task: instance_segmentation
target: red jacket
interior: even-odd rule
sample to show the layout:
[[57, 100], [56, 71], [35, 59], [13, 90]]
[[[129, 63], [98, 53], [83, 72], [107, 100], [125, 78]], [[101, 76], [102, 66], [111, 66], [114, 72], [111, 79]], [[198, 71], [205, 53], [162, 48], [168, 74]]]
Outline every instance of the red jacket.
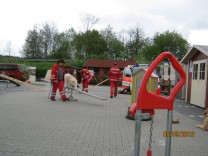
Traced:
[[[51, 81], [56, 82], [58, 82], [58, 67], [59, 65], [58, 64], [54, 64], [53, 68], [52, 66], [51, 75]], [[62, 66], [63, 78], [63, 82], [64, 80], [64, 66]]]
[[86, 69], [82, 69], [82, 79], [83, 81], [88, 80], [90, 80], [92, 77], [91, 73]]
[[110, 81], [119, 81], [121, 77], [121, 70], [116, 66], [114, 66], [110, 68], [108, 72], [108, 74]]

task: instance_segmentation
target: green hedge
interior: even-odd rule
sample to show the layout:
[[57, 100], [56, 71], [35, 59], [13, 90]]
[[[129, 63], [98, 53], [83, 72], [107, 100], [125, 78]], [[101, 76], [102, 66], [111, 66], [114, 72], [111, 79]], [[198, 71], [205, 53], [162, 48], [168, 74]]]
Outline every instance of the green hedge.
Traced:
[[[47, 70], [50, 70], [56, 62], [18, 62], [18, 64], [24, 64], [28, 66], [31, 66], [36, 67], [36, 77], [37, 79], [44, 78], [47, 72]], [[69, 66], [69, 65], [78, 67], [82, 68], [83, 64], [84, 64], [84, 60], [77, 60], [73, 62], [69, 62], [67, 61], [65, 62], [65, 66]]]
[[47, 72], [47, 70], [51, 69], [54, 63], [55, 62], [26, 62], [22, 63], [28, 66], [31, 66], [36, 67], [36, 79], [44, 78]]

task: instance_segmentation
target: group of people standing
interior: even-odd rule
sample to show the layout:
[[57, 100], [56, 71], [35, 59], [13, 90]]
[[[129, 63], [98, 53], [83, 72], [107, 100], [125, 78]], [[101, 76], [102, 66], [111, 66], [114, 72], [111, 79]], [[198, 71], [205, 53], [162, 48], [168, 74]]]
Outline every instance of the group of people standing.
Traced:
[[[64, 89], [64, 63], [65, 63], [64, 59], [58, 59], [57, 63], [53, 65], [51, 72], [51, 73], [52, 93], [50, 98], [52, 101], [56, 101], [55, 98], [57, 90], [58, 89], [60, 93], [62, 100], [63, 101], [67, 101], [68, 99], [65, 94]], [[117, 89], [119, 81], [121, 80], [121, 71], [118, 67], [116, 63], [114, 63], [114, 66], [109, 69], [108, 74], [109, 79], [110, 83], [110, 98], [116, 97], [117, 95], [118, 89]], [[84, 68], [79, 71], [81, 74], [82, 91], [87, 92], [88, 92], [88, 86], [92, 79], [92, 75], [88, 69], [84, 69]]]

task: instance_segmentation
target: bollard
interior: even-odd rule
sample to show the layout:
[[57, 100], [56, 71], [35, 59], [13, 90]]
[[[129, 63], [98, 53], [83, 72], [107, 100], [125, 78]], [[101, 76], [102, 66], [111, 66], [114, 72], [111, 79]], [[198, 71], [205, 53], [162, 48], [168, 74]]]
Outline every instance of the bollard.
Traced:
[[140, 151], [140, 143], [141, 129], [142, 114], [141, 110], [137, 110], [136, 112], [135, 119], [135, 123], [136, 121], [135, 126], [135, 134], [134, 149], [134, 156], [138, 156]]
[[[177, 94], [181, 88], [184, 84], [186, 79], [186, 76], [184, 71], [180, 64], [174, 56], [169, 52], [163, 52], [154, 60], [143, 77], [138, 94], [136, 109], [136, 116], [135, 131], [134, 152], [134, 156], [139, 156], [140, 152], [140, 145], [141, 125], [141, 111], [147, 109], [164, 109], [168, 110], [167, 117], [167, 130], [168, 132], [172, 132], [172, 126], [173, 110], [173, 106], [174, 100]], [[173, 89], [171, 94], [167, 97], [160, 96], [158, 93], [159, 93], [159, 89], [154, 93], [148, 91], [147, 88], [147, 84], [151, 74], [157, 66], [164, 58], [168, 58], [177, 72], [180, 74], [180, 80], [177, 84]], [[170, 156], [171, 150], [171, 135], [169, 138], [169, 135], [166, 139], [165, 154], [165, 156]], [[147, 151], [148, 156], [152, 156], [152, 151], [148, 150], [150, 151]]]

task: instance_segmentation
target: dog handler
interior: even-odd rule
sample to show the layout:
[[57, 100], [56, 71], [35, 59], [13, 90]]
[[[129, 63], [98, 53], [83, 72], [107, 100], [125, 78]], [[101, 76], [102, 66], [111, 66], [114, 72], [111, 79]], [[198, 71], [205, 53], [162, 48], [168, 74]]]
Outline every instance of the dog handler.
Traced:
[[86, 69], [82, 69], [80, 72], [82, 76], [82, 81], [81, 79], [82, 83], [82, 91], [88, 92], [88, 86], [91, 80], [92, 80], [92, 76], [90, 72]]
[[56, 101], [55, 98], [57, 89], [59, 89], [60, 94], [62, 99], [62, 101], [67, 101], [68, 99], [65, 94], [64, 89], [64, 62], [65, 64], [64, 59], [59, 59], [56, 64], [54, 64], [53, 68], [52, 66], [51, 75], [51, 82], [53, 86], [52, 91], [51, 99], [52, 101]]
[[110, 82], [110, 98], [113, 98], [113, 96], [116, 97], [117, 95], [118, 90], [117, 89], [119, 80], [121, 80], [121, 70], [118, 68], [117, 63], [114, 63], [114, 66], [109, 69], [108, 74]]

